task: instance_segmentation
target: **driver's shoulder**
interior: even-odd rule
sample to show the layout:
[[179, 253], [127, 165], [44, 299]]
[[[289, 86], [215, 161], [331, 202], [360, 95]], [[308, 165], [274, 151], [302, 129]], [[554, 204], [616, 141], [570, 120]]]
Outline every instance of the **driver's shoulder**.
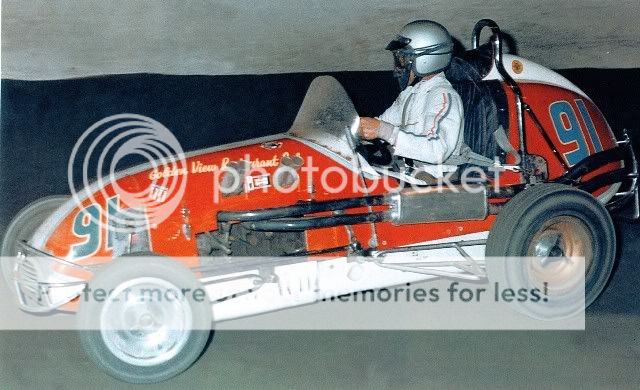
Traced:
[[424, 96], [424, 99], [427, 103], [442, 102], [444, 101], [445, 104], [461, 104], [461, 99], [458, 93], [449, 85], [444, 84], [435, 86], [422, 94], [420, 94]]
[[422, 94], [431, 94], [452, 93], [456, 93], [456, 92], [451, 83], [442, 75], [437, 75], [431, 79], [423, 81], [417, 84], [415, 92]]

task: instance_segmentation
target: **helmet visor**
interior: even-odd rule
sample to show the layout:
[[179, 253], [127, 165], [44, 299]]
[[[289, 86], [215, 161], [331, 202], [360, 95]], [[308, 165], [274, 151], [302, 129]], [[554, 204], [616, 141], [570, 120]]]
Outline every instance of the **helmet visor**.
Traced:
[[394, 65], [393, 76], [398, 80], [401, 90], [403, 90], [408, 86], [411, 71], [415, 58], [414, 54], [405, 50], [393, 50]]
[[386, 50], [394, 51], [405, 48], [411, 41], [411, 39], [402, 36], [398, 36], [395, 40], [393, 40], [386, 46]]

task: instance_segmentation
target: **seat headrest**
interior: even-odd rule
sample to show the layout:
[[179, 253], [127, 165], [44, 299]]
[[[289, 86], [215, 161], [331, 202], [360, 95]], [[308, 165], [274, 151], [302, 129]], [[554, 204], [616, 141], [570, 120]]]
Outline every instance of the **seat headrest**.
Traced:
[[481, 75], [475, 67], [471, 64], [465, 60], [459, 57], [454, 57], [451, 62], [450, 67], [445, 71], [445, 75], [449, 81], [453, 84], [468, 82], [478, 82], [482, 79]]

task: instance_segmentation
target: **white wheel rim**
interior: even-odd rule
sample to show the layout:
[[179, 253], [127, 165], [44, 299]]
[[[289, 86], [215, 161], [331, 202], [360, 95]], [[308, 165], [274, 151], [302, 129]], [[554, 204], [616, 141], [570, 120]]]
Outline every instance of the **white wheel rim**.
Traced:
[[[535, 286], [541, 288], [544, 281], [549, 282], [553, 287], [549, 287], [550, 294], [561, 294], [574, 289], [576, 285], [584, 285], [584, 278], [593, 263], [592, 238], [587, 225], [576, 217], [570, 216], [559, 216], [550, 219], [544, 223], [531, 240], [528, 251], [528, 256], [541, 258], [541, 262], [529, 262], [527, 266], [527, 272]], [[583, 261], [576, 259], [583, 257]]]
[[118, 285], [106, 299], [101, 313], [100, 330], [104, 343], [111, 353], [121, 361], [138, 366], [153, 366], [167, 362], [177, 355], [184, 347], [190, 335], [192, 326], [192, 311], [188, 300], [180, 293], [180, 289], [166, 280], [150, 277], [142, 277], [133, 279]]

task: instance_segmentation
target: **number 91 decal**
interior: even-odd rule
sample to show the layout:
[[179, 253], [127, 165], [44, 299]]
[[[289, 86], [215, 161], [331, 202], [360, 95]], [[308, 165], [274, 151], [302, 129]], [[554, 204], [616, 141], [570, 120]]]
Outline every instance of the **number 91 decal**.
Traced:
[[595, 153], [603, 150], [601, 143], [592, 120], [583, 99], [576, 99], [575, 103], [577, 107], [581, 118], [587, 129], [586, 133], [581, 126], [573, 106], [568, 101], [556, 101], [549, 106], [549, 112], [558, 138], [563, 145], [575, 145], [574, 149], [563, 154], [570, 167], [574, 165], [591, 154], [586, 138], [587, 133], [588, 134]]
[[72, 245], [69, 257], [76, 259], [89, 257], [94, 255], [102, 249], [112, 252], [114, 257], [133, 252], [147, 252], [151, 250], [150, 236], [148, 222], [143, 209], [136, 209], [132, 208], [122, 209], [119, 200], [119, 196], [107, 199], [106, 215], [101, 205], [93, 203], [83, 208], [76, 214], [72, 227], [72, 233], [83, 241]]

